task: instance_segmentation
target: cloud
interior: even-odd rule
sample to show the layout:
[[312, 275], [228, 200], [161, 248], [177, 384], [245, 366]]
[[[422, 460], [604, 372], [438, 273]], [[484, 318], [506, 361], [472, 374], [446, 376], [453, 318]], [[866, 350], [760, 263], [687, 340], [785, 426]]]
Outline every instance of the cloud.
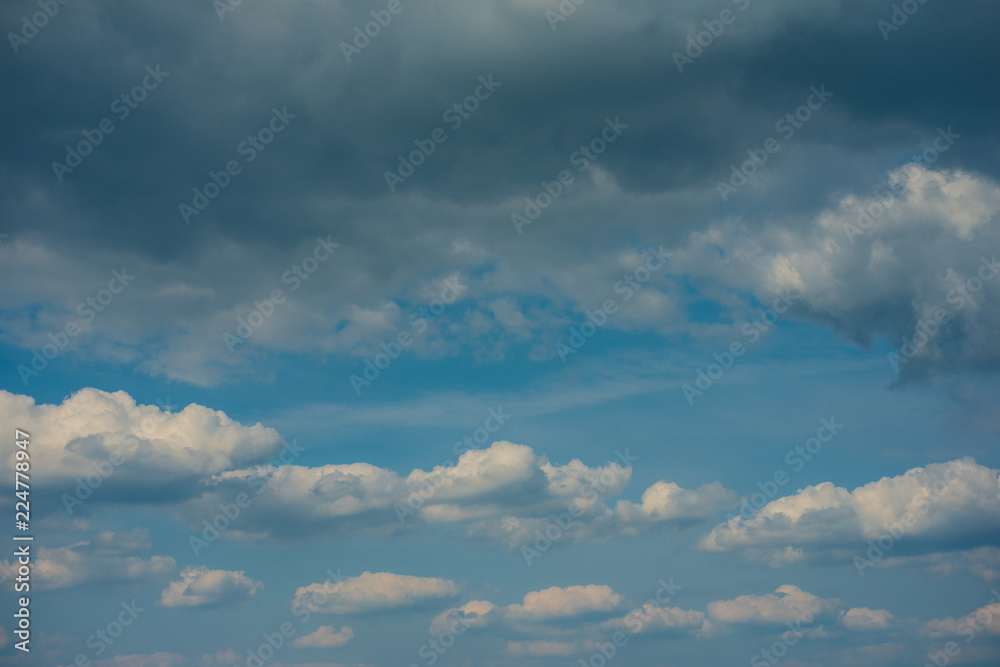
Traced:
[[1000, 245], [1000, 183], [986, 176], [963, 170], [935, 170], [912, 164], [880, 176], [864, 194], [840, 194], [834, 206], [813, 213], [807, 221], [773, 220], [757, 225], [738, 218], [719, 221], [694, 233], [675, 253], [673, 262], [715, 285], [734, 290], [750, 285], [759, 300], [770, 302], [775, 294], [792, 289], [800, 296], [791, 313], [829, 329], [868, 350], [880, 339], [906, 355], [885, 361], [905, 381], [966, 371], [982, 372], [1000, 367], [1000, 344], [991, 334], [1000, 322], [1000, 283], [994, 250]]
[[950, 617], [926, 622], [919, 630], [919, 635], [934, 638], [942, 638], [958, 636], [968, 637], [968, 641], [982, 633], [990, 635], [1000, 635], [1000, 594], [994, 590], [990, 603], [958, 619]]
[[841, 622], [847, 630], [864, 632], [878, 630], [887, 630], [893, 626], [895, 619], [891, 613], [884, 609], [878, 610], [874, 610], [866, 608], [852, 608], [843, 613], [841, 617]]
[[[31, 433], [34, 455], [45, 462], [46, 475], [39, 481], [48, 487], [61, 487], [68, 497], [85, 502], [124, 501], [138, 499], [147, 502], [170, 500], [194, 493], [195, 484], [207, 476], [264, 460], [280, 448], [281, 437], [272, 429], [257, 425], [246, 427], [232, 420], [223, 413], [193, 404], [176, 413], [157, 406], [139, 405], [124, 391], [110, 393], [90, 388], [80, 390], [57, 405], [37, 404], [31, 397], [0, 391], [0, 418]], [[13, 449], [3, 459], [2, 470], [13, 470], [14, 454]], [[89, 485], [79, 480], [94, 479]], [[68, 508], [74, 509], [81, 503], [77, 502]]]
[[738, 517], [717, 526], [700, 543], [701, 548], [710, 551], [741, 551], [776, 565], [808, 558], [829, 560], [842, 559], [850, 562], [854, 555], [863, 554], [869, 547], [866, 541], [902, 533], [906, 538], [890, 538], [892, 556], [973, 549], [996, 542], [990, 537], [1000, 532], [1000, 482], [997, 471], [978, 464], [971, 457], [944, 463], [936, 463], [912, 469], [897, 477], [887, 477], [849, 491], [828, 482], [805, 488], [794, 494], [770, 502], [749, 519]]
[[344, 646], [350, 642], [354, 636], [353, 629], [347, 626], [342, 627], [339, 631], [335, 631], [334, 626], [324, 626], [319, 627], [316, 631], [308, 635], [300, 637], [292, 641], [290, 645], [294, 648], [336, 648]]
[[654, 602], [647, 602], [629, 612], [626, 616], [608, 621], [601, 625], [602, 629], [614, 631], [622, 630], [632, 634], [673, 634], [686, 631], [693, 631], [702, 626], [706, 618], [703, 612], [664, 606]]
[[835, 603], [824, 600], [793, 585], [782, 585], [777, 588], [775, 593], [759, 596], [747, 595], [728, 600], [713, 601], [708, 604], [708, 615], [714, 622], [731, 625], [737, 624], [783, 625], [789, 623], [803, 623], [810, 624], [822, 616], [831, 613]]
[[597, 613], [606, 614], [613, 612], [622, 604], [624, 598], [605, 585], [585, 585], [587, 586], [553, 587], [540, 591], [528, 593], [524, 598], [523, 604], [514, 604], [507, 607], [505, 613], [509, 620], [522, 622], [538, 622], [556, 619], [586, 615]]
[[[136, 554], [148, 551], [151, 547], [146, 529], [137, 529], [128, 533], [102, 533], [89, 540], [62, 547], [39, 547], [32, 574], [40, 590], [51, 590], [71, 588], [92, 584], [138, 584], [159, 582], [174, 574], [177, 568], [175, 560], [168, 556], [154, 556], [144, 559]], [[5, 561], [3, 566], [10, 568], [11, 564]]]
[[235, 606], [249, 602], [263, 589], [263, 584], [248, 577], [241, 571], [209, 570], [206, 566], [188, 567], [180, 573], [181, 579], [170, 583], [162, 593], [158, 605], [165, 607], [205, 607], [214, 608]]
[[293, 606], [314, 606], [322, 613], [346, 615], [351, 614], [413, 607], [424, 603], [452, 597], [458, 594], [458, 589], [454, 582], [445, 579], [416, 577], [385, 572], [376, 573], [366, 572], [359, 576], [332, 584], [313, 584], [297, 589], [292, 602]]

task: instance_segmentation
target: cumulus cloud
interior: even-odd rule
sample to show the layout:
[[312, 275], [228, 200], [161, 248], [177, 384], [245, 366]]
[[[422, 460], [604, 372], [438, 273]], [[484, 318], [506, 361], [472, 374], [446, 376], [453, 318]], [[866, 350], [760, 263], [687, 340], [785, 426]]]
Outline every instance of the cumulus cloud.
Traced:
[[[146, 502], [179, 498], [193, 493], [195, 484], [205, 477], [266, 459], [280, 447], [281, 438], [274, 430], [260, 425], [244, 426], [218, 411], [192, 404], [177, 413], [163, 407], [139, 404], [124, 391], [110, 393], [90, 388], [80, 390], [57, 405], [37, 404], [31, 397], [0, 391], [0, 419], [13, 423], [32, 434], [32, 448], [41, 470], [40, 483], [64, 487], [69, 496], [89, 502], [112, 501], [140, 497]], [[2, 470], [13, 471], [14, 453], [12, 449], [3, 459]], [[89, 475], [97, 481], [81, 492], [76, 490]]]
[[314, 633], [297, 638], [289, 644], [294, 648], [338, 648], [346, 645], [353, 639], [354, 633], [352, 627], [344, 626], [337, 632], [333, 626], [324, 626], [319, 627]]
[[170, 583], [160, 596], [159, 605], [165, 607], [223, 607], [234, 606], [248, 602], [255, 597], [263, 588], [263, 584], [248, 577], [241, 571], [209, 570], [206, 566], [188, 567], [180, 573], [181, 579]]
[[853, 555], [866, 553], [867, 541], [902, 531], [906, 538], [892, 539], [893, 556], [965, 550], [994, 543], [1000, 527], [1000, 479], [997, 471], [966, 459], [914, 468], [899, 476], [884, 478], [851, 491], [828, 482], [805, 488], [795, 494], [771, 501], [751, 518], [735, 517], [728, 522], [717, 526], [700, 543], [701, 548], [711, 551], [741, 551], [774, 564], [782, 564], [809, 558], [840, 558], [850, 562]]
[[458, 594], [458, 588], [453, 581], [437, 578], [426, 578], [382, 572], [376, 573], [366, 572], [359, 576], [332, 584], [317, 583], [298, 588], [291, 604], [303, 607], [310, 605], [317, 608], [320, 613], [337, 614], [343, 615], [411, 607], [452, 597]]

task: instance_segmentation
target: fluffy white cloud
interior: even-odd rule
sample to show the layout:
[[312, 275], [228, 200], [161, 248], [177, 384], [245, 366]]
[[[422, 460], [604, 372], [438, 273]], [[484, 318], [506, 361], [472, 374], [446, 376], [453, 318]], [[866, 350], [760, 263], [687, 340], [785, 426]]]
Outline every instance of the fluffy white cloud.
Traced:
[[[179, 481], [196, 479], [262, 460], [280, 448], [280, 437], [275, 430], [258, 425], [244, 426], [228, 418], [224, 413], [193, 404], [176, 413], [151, 405], [139, 405], [125, 392], [110, 393], [90, 388], [80, 390], [58, 405], [38, 404], [31, 397], [0, 391], [0, 421], [15, 424], [32, 435], [33, 456], [45, 474], [39, 478], [44, 484], [59, 483], [72, 495], [76, 478], [99, 474], [95, 465], [105, 469], [98, 498], [107, 498], [113, 494], [113, 488], [141, 489], [147, 494], [154, 487], [172, 487]], [[13, 470], [14, 452], [10, 450], [0, 467], [4, 472]]]
[[310, 605], [322, 613], [337, 614], [349, 614], [409, 607], [428, 601], [453, 597], [458, 594], [458, 589], [453, 581], [437, 578], [424, 578], [383, 572], [377, 573], [366, 572], [359, 576], [335, 583], [319, 583], [297, 588], [292, 604], [303, 607]]
[[834, 608], [834, 603], [824, 600], [793, 585], [781, 585], [773, 593], [760, 596], [747, 595], [728, 600], [713, 601], [708, 604], [708, 614], [714, 622], [726, 624], [755, 624], [782, 625], [788, 623], [812, 623], [819, 617], [830, 612]]
[[850, 561], [852, 555], [863, 554], [866, 540], [877, 540], [891, 531], [905, 535], [910, 553], [915, 549], [930, 552], [976, 547], [990, 542], [991, 536], [1000, 534], [1000, 482], [997, 471], [978, 464], [971, 457], [950, 462], [912, 469], [897, 477], [887, 477], [850, 491], [826, 482], [770, 502], [749, 519], [738, 517], [716, 527], [700, 543], [701, 548], [712, 551], [744, 551], [776, 564], [813, 556], [845, 558]]
[[584, 585], [586, 586], [553, 587], [540, 591], [527, 593], [522, 604], [514, 604], [507, 607], [505, 613], [508, 618], [514, 621], [535, 622], [602, 612], [607, 613], [615, 611], [623, 602], [625, 598], [606, 585]]
[[336, 648], [344, 646], [350, 642], [354, 637], [354, 633], [352, 627], [344, 626], [337, 632], [333, 626], [324, 626], [319, 627], [314, 633], [297, 638], [289, 644], [294, 648]]
[[182, 579], [172, 582], [162, 593], [158, 604], [164, 607], [222, 607], [239, 605], [247, 602], [256, 596], [263, 588], [263, 584], [248, 577], [241, 571], [210, 570], [204, 566], [186, 568], [180, 575]]
[[717, 482], [704, 485], [695, 490], [687, 490], [672, 482], [659, 481], [648, 488], [642, 495], [641, 503], [637, 504], [626, 501], [619, 501], [615, 508], [616, 516], [625, 524], [640, 524], [666, 521], [687, 522], [699, 522], [712, 518], [717, 511], [735, 506], [738, 502], [737, 495]]

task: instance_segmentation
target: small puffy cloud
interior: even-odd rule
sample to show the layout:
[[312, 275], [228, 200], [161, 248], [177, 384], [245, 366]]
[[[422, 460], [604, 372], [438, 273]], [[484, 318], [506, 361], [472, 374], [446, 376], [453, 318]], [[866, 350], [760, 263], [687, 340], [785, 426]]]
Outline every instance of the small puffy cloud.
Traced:
[[895, 620], [894, 616], [886, 610], [874, 610], [866, 608], [852, 608], [842, 613], [841, 618], [841, 623], [847, 630], [865, 632], [879, 630], [886, 630], [892, 627]]
[[162, 593], [158, 604], [164, 607], [227, 607], [246, 603], [255, 597], [263, 588], [263, 584], [248, 577], [241, 571], [210, 570], [205, 566], [187, 568], [180, 573], [182, 579], [172, 582]]
[[523, 604], [514, 604], [507, 607], [505, 611], [507, 618], [514, 621], [539, 622], [554, 619], [613, 612], [624, 602], [624, 598], [605, 585], [584, 585], [586, 586], [553, 587], [540, 591], [528, 593], [524, 598]]
[[616, 514], [621, 521], [627, 524], [638, 524], [668, 521], [697, 523], [712, 518], [717, 511], [737, 506], [738, 498], [735, 492], [724, 487], [718, 482], [707, 484], [693, 490], [687, 490], [672, 482], [659, 481], [648, 488], [642, 495], [641, 503], [637, 504], [626, 501], [619, 501], [615, 509]]
[[319, 627], [315, 632], [298, 638], [291, 642], [292, 648], [336, 648], [344, 646], [350, 642], [354, 636], [353, 628], [346, 626], [342, 627], [339, 631], [336, 631], [333, 626], [324, 626]]
[[[174, 558], [166, 556], [155, 556], [145, 559], [137, 555], [151, 548], [146, 530], [137, 529], [128, 533], [102, 533], [90, 540], [56, 548], [40, 547], [33, 568], [33, 575], [40, 589], [47, 590], [70, 588], [90, 584], [150, 583], [164, 580], [176, 572], [177, 567]], [[10, 563], [4, 562], [5, 567], [10, 568]]]
[[293, 601], [293, 605], [318, 607], [318, 612], [333, 614], [350, 614], [411, 607], [430, 601], [453, 597], [459, 593], [454, 581], [437, 578], [426, 578], [382, 572], [378, 573], [365, 572], [361, 575], [333, 584], [318, 583], [297, 589]]
[[811, 558], [848, 559], [867, 550], [866, 541], [893, 534], [906, 536], [905, 551], [894, 555], [915, 555], [975, 548], [991, 544], [1000, 532], [1000, 482], [997, 471], [978, 464], [971, 457], [913, 469], [898, 477], [887, 477], [850, 491], [827, 482], [805, 488], [792, 495], [774, 500], [749, 519], [738, 517], [716, 527], [700, 543], [701, 548], [711, 551], [743, 551], [775, 565]]
[[792, 585], [782, 585], [773, 593], [760, 596], [747, 595], [728, 600], [713, 601], [708, 604], [708, 614], [713, 622], [725, 624], [749, 624], [782, 625], [788, 623], [812, 623], [821, 616], [829, 613], [834, 607], [834, 603], [820, 598]]

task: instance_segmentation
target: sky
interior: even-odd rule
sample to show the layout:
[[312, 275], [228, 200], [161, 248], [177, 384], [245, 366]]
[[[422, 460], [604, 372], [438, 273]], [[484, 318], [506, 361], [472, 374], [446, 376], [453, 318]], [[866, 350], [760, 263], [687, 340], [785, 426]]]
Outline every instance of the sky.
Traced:
[[62, 667], [618, 666], [995, 666], [1000, 659], [1000, 197], [997, 3], [929, 0], [296, 0], [7, 0], [0, 7], [4, 122], [0, 136], [0, 405], [9, 547], [0, 551], [0, 665]]

